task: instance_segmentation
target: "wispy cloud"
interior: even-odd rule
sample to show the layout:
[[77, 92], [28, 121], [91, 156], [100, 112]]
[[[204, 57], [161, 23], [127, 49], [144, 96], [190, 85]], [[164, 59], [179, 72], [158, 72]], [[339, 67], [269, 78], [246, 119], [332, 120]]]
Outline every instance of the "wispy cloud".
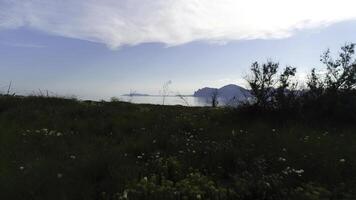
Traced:
[[134, 0], [60, 0], [30, 0], [26, 1], [10, 0], [0, 0], [0, 30], [25, 26], [47, 32], [51, 34], [67, 37], [82, 39], [105, 44], [111, 48], [115, 48], [125, 45], [133, 45], [150, 42], [156, 42], [163, 43], [169, 46], [182, 44], [194, 41], [205, 41], [219, 43], [234, 40], [283, 38], [291, 36], [295, 30], [324, 26], [341, 21], [356, 18], [354, 10], [356, 6], [356, 1], [352, 0], [269, 0], [265, 1], [257, 0]]
[[44, 48], [47, 46], [39, 44], [25, 43], [19, 43], [15, 42], [17, 43], [5, 42], [0, 42], [0, 45], [10, 46], [13, 47], [28, 48]]

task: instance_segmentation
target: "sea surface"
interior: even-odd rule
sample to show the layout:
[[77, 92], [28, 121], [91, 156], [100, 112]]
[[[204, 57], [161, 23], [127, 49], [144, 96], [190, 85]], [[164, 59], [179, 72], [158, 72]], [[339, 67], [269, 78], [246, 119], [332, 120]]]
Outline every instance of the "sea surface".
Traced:
[[[165, 96], [167, 97], [159, 96], [122, 96], [118, 98], [122, 101], [129, 102], [137, 104], [145, 104], [166, 105], [178, 105], [196, 107], [202, 107], [211, 106], [211, 99], [209, 98], [200, 97], [188, 96], [181, 97], [177, 96]], [[221, 106], [225, 106], [231, 103], [232, 102], [221, 98], [218, 99], [219, 104], [217, 105]]]

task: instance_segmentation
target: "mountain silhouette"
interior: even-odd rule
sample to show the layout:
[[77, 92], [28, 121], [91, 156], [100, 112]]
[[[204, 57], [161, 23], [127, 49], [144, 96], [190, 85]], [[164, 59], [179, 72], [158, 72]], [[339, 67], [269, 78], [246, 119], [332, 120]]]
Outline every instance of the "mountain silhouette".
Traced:
[[230, 85], [226, 85], [220, 88], [216, 88], [206, 87], [199, 89], [196, 91], [195, 91], [193, 96], [196, 97], [211, 98], [214, 92], [217, 90], [218, 96], [221, 99], [230, 100], [235, 99], [240, 101], [243, 100], [247, 100], [251, 95], [250, 91], [240, 86], [232, 84], [228, 84]]

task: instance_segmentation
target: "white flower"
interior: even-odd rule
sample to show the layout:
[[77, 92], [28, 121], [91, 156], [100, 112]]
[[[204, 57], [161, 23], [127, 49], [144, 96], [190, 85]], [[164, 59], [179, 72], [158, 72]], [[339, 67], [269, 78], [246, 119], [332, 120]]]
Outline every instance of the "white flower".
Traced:
[[58, 177], [59, 179], [63, 177], [63, 174], [62, 173], [58, 173], [57, 175], [57, 179]]
[[272, 129], [272, 132], [275, 132], [276, 130], [277, 129]]
[[341, 162], [345, 162], [347, 160], [343, 159], [338, 160]]
[[297, 169], [293, 169], [291, 170], [299, 176], [303, 175], [301, 174], [305, 172], [304, 171], [303, 169], [295, 170]]
[[126, 199], [128, 198], [128, 193], [125, 189], [123, 193], [123, 198]]
[[24, 166], [20, 166], [19, 168], [22, 172], [24, 170]]
[[294, 170], [295, 173], [299, 174], [304, 173], [304, 170], [302, 169], [298, 169], [300, 170]]
[[196, 197], [197, 199], [201, 199], [201, 195], [199, 194], [197, 194]]
[[152, 142], [154, 145], [156, 142], [155, 138]]
[[137, 157], [138, 159], [142, 159], [143, 157], [139, 155]]
[[74, 160], [75, 158], [76, 160], [76, 156], [74, 155], [70, 155], [70, 158]]
[[285, 158], [281, 157], [279, 157], [278, 160], [282, 162], [285, 162], [287, 160]]
[[148, 180], [148, 178], [146, 176], [142, 179], [147, 182]]
[[57, 132], [56, 136], [57, 135], [58, 136], [62, 136], [62, 133], [61, 132]]

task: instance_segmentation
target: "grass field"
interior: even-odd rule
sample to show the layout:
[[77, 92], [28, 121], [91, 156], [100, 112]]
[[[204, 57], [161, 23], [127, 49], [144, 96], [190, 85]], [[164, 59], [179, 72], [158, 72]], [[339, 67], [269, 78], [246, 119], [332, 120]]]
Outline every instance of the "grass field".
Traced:
[[237, 109], [223, 108], [195, 108], [178, 106], [138, 105], [120, 102], [103, 102], [79, 101], [70, 99], [35, 97], [11, 97], [1, 96], [0, 101], [0, 199], [61, 199], [231, 199], [311, 199], [356, 199], [356, 124], [313, 120], [297, 117], [252, 114]]

